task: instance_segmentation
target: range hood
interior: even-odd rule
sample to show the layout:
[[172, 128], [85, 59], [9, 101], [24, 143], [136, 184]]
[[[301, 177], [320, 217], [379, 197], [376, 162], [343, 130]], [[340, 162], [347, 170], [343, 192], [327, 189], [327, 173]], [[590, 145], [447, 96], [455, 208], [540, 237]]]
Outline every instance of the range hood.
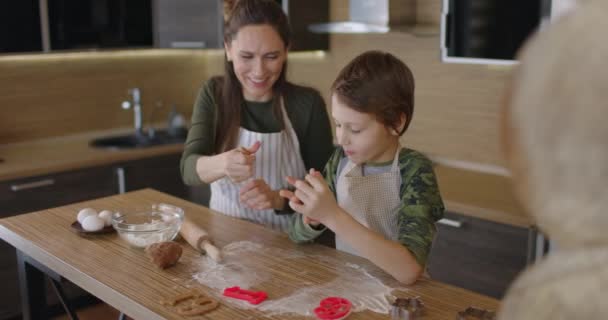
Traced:
[[416, 0], [349, 0], [349, 21], [321, 23], [309, 25], [308, 27], [309, 31], [317, 33], [384, 33], [389, 32], [392, 26], [403, 26], [415, 24], [416, 10]]

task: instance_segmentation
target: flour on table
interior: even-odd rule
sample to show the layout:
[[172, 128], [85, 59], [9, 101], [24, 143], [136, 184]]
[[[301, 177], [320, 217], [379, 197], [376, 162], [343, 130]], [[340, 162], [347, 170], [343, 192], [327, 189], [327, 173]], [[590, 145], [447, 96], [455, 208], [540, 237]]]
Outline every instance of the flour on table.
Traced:
[[[291, 313], [306, 316], [314, 316], [312, 311], [322, 299], [332, 296], [338, 296], [351, 300], [354, 312], [366, 310], [387, 314], [390, 310], [389, 299], [393, 298], [391, 292], [396, 289], [384, 284], [359, 265], [345, 262], [333, 257], [313, 255], [266, 246], [248, 241], [232, 242], [222, 249], [224, 262], [218, 263], [206, 257], [193, 261], [196, 265], [193, 278], [201, 284], [218, 290], [217, 294], [225, 302], [240, 308], [257, 309], [271, 315]], [[262, 287], [272, 287], [274, 292], [281, 292], [276, 296], [272, 297], [258, 305], [252, 305], [244, 301], [224, 297], [220, 294], [226, 287], [239, 286], [244, 289], [253, 289], [258, 290]], [[303, 270], [285, 270], [286, 261], [295, 261], [295, 265], [302, 265], [313, 260], [316, 264], [327, 265], [329, 269], [339, 267], [337, 273], [326, 279], [321, 279]]]

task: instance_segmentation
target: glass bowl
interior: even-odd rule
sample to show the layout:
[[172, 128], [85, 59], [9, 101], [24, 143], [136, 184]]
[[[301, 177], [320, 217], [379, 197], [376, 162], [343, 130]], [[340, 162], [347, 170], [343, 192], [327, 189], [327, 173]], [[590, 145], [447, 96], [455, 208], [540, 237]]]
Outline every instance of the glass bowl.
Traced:
[[112, 224], [114, 228], [118, 233], [120, 237], [134, 247], [144, 248], [151, 244], [159, 242], [170, 241], [176, 237], [179, 231], [184, 218], [184, 213], [183, 209], [169, 204], [160, 203], [152, 205], [151, 209], [133, 213], [124, 213], [116, 212], [112, 218]]

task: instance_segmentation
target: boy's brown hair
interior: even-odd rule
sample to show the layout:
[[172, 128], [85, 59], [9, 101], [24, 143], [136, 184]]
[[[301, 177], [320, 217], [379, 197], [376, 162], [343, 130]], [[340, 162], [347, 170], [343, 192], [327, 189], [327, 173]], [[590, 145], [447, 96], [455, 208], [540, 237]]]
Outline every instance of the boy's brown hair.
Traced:
[[[332, 93], [337, 95], [338, 99], [349, 107], [359, 112], [375, 115], [376, 119], [388, 128], [392, 128], [401, 135], [406, 131], [412, 119], [414, 108], [414, 91], [415, 85], [413, 75], [407, 65], [390, 53], [379, 51], [367, 51], [354, 59], [342, 69], [332, 86]], [[400, 131], [398, 127], [403, 113], [406, 117], [405, 125]]]

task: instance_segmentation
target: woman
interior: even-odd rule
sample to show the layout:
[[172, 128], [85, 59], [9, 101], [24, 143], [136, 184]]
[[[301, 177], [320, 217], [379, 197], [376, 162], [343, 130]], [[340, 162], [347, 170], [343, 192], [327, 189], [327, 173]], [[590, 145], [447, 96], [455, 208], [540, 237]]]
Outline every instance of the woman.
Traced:
[[308, 169], [323, 167], [333, 150], [331, 129], [324, 101], [316, 90], [295, 85], [286, 81], [286, 63], [290, 40], [290, 30], [286, 16], [277, 2], [266, 0], [241, 0], [234, 3], [224, 3], [227, 10], [224, 32], [224, 42], [226, 54], [224, 77], [213, 77], [204, 84], [195, 103], [191, 125], [181, 162], [181, 171], [184, 182], [189, 185], [211, 184], [211, 208], [225, 214], [269, 226], [274, 229], [288, 231], [289, 216], [279, 214], [288, 211], [286, 201], [278, 195], [279, 190], [288, 186], [285, 180], [286, 176], [303, 177]]

